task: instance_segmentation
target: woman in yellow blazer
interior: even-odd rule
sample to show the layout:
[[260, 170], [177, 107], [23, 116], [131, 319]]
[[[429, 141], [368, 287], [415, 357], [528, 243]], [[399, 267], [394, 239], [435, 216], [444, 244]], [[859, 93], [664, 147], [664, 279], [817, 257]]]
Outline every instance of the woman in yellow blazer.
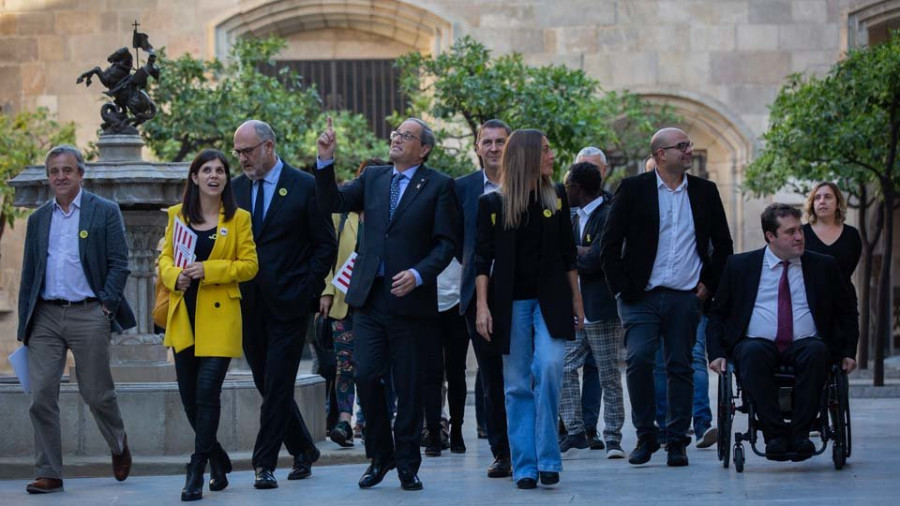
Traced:
[[[216, 436], [219, 421], [221, 388], [231, 358], [241, 356], [242, 344], [241, 296], [238, 284], [252, 279], [258, 271], [257, 255], [251, 228], [251, 215], [246, 211], [238, 208], [232, 190], [228, 161], [220, 151], [208, 149], [197, 155], [191, 164], [182, 203], [168, 208], [168, 224], [159, 264], [163, 284], [171, 291], [164, 344], [173, 348], [179, 391], [186, 414], [195, 434], [195, 450], [187, 467], [186, 482], [181, 497], [183, 501], [202, 499], [203, 476], [207, 461], [210, 461], [210, 490], [223, 490], [228, 484], [226, 474], [232, 470], [229, 457], [218, 442]], [[195, 234], [193, 256], [185, 265], [177, 262], [175, 229], [185, 225]]]

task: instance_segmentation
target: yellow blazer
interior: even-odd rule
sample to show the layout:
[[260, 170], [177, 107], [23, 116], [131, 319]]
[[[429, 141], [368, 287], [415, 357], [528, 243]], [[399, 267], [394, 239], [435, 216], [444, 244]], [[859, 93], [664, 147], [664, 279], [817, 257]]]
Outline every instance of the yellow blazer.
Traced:
[[188, 313], [183, 300], [183, 292], [175, 290], [176, 280], [182, 269], [174, 265], [173, 246], [173, 224], [176, 216], [187, 222], [181, 215], [182, 204], [168, 208], [168, 222], [163, 250], [160, 254], [159, 266], [163, 284], [171, 291], [164, 345], [174, 347], [176, 353], [194, 345], [196, 356], [229, 357], [240, 357], [242, 353], [241, 293], [237, 283], [252, 280], [258, 271], [257, 253], [251, 227], [251, 215], [243, 209], [237, 209], [231, 220], [225, 221], [224, 208], [220, 209], [214, 244], [209, 259], [203, 262], [204, 274], [198, 289], [195, 318], [196, 337], [192, 331]]
[[[355, 251], [357, 239], [359, 216], [357, 213], [348, 213], [341, 235], [338, 238], [338, 251], [335, 265], [331, 270], [325, 280], [326, 286], [322, 293], [323, 296], [330, 295], [334, 297], [329, 316], [334, 319], [339, 320], [343, 320], [347, 316], [349, 308], [345, 301], [345, 294], [339, 290], [331, 283], [334, 276], [334, 271], [342, 266], [353, 252]], [[335, 231], [339, 229], [341, 218], [341, 214], [337, 213], [332, 215]]]

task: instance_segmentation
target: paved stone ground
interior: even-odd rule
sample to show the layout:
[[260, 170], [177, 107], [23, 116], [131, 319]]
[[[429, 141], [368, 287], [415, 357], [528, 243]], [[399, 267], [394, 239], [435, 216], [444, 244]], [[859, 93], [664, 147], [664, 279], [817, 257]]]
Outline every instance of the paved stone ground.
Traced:
[[[843, 471], [833, 470], [830, 448], [824, 454], [802, 463], [774, 463], [750, 454], [743, 474], [721, 468], [714, 449], [689, 449], [690, 466], [686, 468], [667, 468], [664, 452], [656, 453], [648, 465], [635, 467], [622, 460], [607, 460], [603, 451], [575, 450], [565, 455], [561, 484], [552, 489], [517, 490], [510, 479], [487, 479], [484, 472], [492, 460], [486, 441], [474, 438], [474, 411], [469, 405], [465, 430], [468, 453], [455, 456], [446, 451], [441, 458], [425, 457], [419, 474], [426, 488], [419, 493], [401, 490], [395, 472], [390, 472], [383, 483], [371, 490], [360, 490], [356, 484], [366, 465], [315, 466], [311, 479], [295, 482], [286, 481], [286, 467], [275, 472], [281, 488], [261, 492], [252, 488], [252, 471], [236, 471], [229, 476], [231, 484], [224, 492], [204, 492], [204, 503], [230, 505], [258, 504], [275, 505], [312, 504], [326, 506], [371, 504], [386, 505], [503, 505], [536, 504], [544, 505], [595, 504], [612, 501], [618, 504], [729, 504], [814, 504], [818, 505], [897, 504], [900, 488], [897, 472], [900, 468], [900, 399], [850, 399], [854, 433], [853, 455]], [[63, 504], [67, 506], [107, 504], [152, 505], [177, 504], [184, 477], [175, 475], [159, 476], [133, 476], [123, 483], [116, 483], [112, 477], [66, 479], [66, 493], [32, 497], [24, 492], [25, 479], [0, 481], [0, 505]], [[623, 445], [629, 452], [636, 441], [627, 421]], [[340, 455], [341, 451], [331, 442], [320, 444], [327, 453]], [[348, 457], [361, 449], [349, 450]]]

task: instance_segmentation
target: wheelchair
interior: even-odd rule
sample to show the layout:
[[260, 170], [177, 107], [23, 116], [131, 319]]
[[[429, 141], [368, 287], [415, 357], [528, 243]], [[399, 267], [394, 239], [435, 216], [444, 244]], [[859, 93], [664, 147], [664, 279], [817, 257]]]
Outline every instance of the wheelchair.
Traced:
[[[757, 456], [765, 457], [765, 452], [757, 449], [758, 433], [761, 429], [752, 403], [741, 387], [738, 371], [734, 371], [732, 363], [728, 362], [727, 369], [718, 376], [718, 439], [717, 444], [718, 458], [727, 470], [733, 456], [735, 470], [739, 473], [743, 472], [745, 460], [744, 442], [749, 442], [750, 447]], [[832, 448], [832, 458], [835, 470], [841, 470], [851, 454], [851, 421], [849, 405], [849, 384], [847, 376], [838, 363], [832, 365], [822, 390], [819, 413], [812, 425], [812, 431], [818, 430], [821, 443], [814, 455], [825, 453], [829, 441], [833, 441]], [[781, 364], [775, 373], [779, 406], [785, 419], [791, 419], [793, 386], [795, 377], [793, 366]], [[731, 442], [734, 417], [738, 411], [748, 415], [747, 432], [734, 432], [733, 448]], [[733, 390], [732, 375], [737, 388]]]

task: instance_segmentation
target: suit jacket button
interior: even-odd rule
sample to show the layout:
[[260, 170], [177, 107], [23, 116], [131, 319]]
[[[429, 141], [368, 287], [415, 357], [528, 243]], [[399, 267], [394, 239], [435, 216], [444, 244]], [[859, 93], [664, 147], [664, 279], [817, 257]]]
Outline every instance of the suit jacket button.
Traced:
[[219, 308], [220, 307], [220, 303], [219, 302], [215, 302], [214, 306], [215, 308]]

